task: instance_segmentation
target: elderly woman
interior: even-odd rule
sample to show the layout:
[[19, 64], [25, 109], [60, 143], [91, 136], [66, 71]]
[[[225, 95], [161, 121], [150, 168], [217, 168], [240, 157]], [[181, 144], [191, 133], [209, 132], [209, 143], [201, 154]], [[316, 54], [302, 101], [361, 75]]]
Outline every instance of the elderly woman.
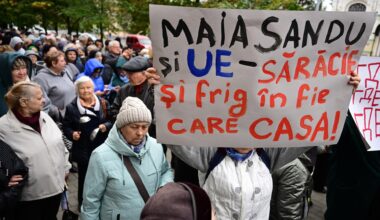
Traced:
[[77, 76], [77, 80], [78, 79], [84, 76], [87, 76], [91, 78], [94, 84], [94, 90], [96, 94], [97, 95], [102, 96], [106, 94], [104, 81], [103, 80], [101, 76], [104, 66], [98, 59], [94, 58], [92, 58], [87, 61], [85, 65], [85, 71], [81, 73]]
[[[104, 144], [95, 149], [91, 156], [84, 186], [83, 203], [80, 216], [82, 220], [115, 219], [139, 219], [141, 211], [144, 206], [146, 198], [140, 194], [136, 185], [138, 185], [145, 189], [148, 196], [152, 196], [156, 192], [158, 188], [172, 181], [172, 172], [164, 155], [161, 144], [147, 134], [152, 118], [150, 111], [140, 99], [132, 97], [128, 97], [124, 102], [117, 117], [116, 122]], [[136, 184], [130, 168], [134, 169], [141, 180], [142, 184]]]
[[0, 118], [0, 139], [7, 143], [24, 162], [29, 170], [29, 177], [23, 189], [21, 200], [17, 208], [17, 219], [56, 219], [56, 215], [59, 207], [62, 193], [64, 189], [65, 177], [71, 166], [68, 162], [68, 153], [64, 145], [61, 132], [52, 119], [45, 113], [41, 111], [44, 103], [43, 94], [41, 88], [38, 84], [30, 82], [19, 82], [12, 87], [5, 97], [9, 110], [6, 115]]
[[66, 105], [68, 105], [75, 97], [74, 79], [71, 71], [66, 68], [66, 63], [64, 53], [59, 51], [52, 51], [47, 54], [45, 61], [45, 65], [47, 66], [40, 70], [33, 80], [39, 84], [42, 88], [44, 93], [44, 97], [46, 101], [44, 108], [48, 112], [51, 117], [59, 122], [64, 115]]
[[110, 129], [112, 125], [110, 121], [106, 121], [101, 104], [100, 98], [94, 94], [94, 85], [92, 79], [87, 76], [83, 76], [75, 82], [75, 88], [77, 96], [66, 108], [66, 113], [63, 122], [63, 130], [65, 135], [73, 142], [72, 151], [73, 161], [77, 162], [78, 166], [78, 200], [79, 208], [82, 203], [83, 186], [90, 156], [94, 149], [104, 142]]

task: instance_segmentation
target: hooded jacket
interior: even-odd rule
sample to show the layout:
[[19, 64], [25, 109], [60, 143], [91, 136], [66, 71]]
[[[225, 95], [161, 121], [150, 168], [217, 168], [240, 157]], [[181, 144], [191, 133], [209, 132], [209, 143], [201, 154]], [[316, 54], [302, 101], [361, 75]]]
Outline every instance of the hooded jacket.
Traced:
[[124, 165], [123, 156], [129, 157], [132, 164], [141, 178], [148, 193], [151, 196], [156, 192], [158, 188], [173, 180], [173, 174], [166, 159], [161, 145], [154, 138], [147, 136], [146, 144], [139, 153], [135, 153], [126, 143], [124, 139], [115, 126], [113, 126], [105, 143], [94, 150], [91, 156], [84, 185], [83, 202], [80, 219], [85, 220], [112, 219], [140, 219], [140, 214], [145, 204], [132, 178]]
[[77, 67], [80, 72], [84, 71], [84, 66], [81, 61], [79, 57], [79, 54], [76, 48], [68, 48], [65, 50], [65, 54], [66, 62], [69, 63], [68, 58], [67, 60], [67, 55], [69, 51], [74, 51], [76, 54], [77, 58], [75, 62], [73, 63], [71, 64], [73, 64]]
[[61, 120], [61, 117], [64, 117], [65, 112], [65, 108], [76, 96], [75, 91], [75, 87], [73, 81], [73, 76], [69, 69], [69, 65], [66, 65], [65, 70], [59, 75], [52, 73], [50, 69], [46, 67], [38, 71], [38, 73], [33, 80], [40, 85], [43, 91], [45, 102], [44, 111], [48, 113], [53, 119], [57, 121]]
[[[269, 219], [270, 201], [272, 186], [272, 178], [268, 169], [257, 153], [253, 153], [250, 157], [243, 161], [236, 162], [227, 156], [212, 170], [203, 187], [208, 194], [216, 212], [217, 219], [232, 219], [236, 220], [255, 219]], [[206, 147], [197, 147], [183, 146], [167, 145], [175, 155], [189, 165], [203, 173], [207, 172], [211, 161], [218, 148]], [[286, 164], [295, 159], [311, 147], [303, 148], [263, 148], [270, 159], [270, 165], [271, 171], [276, 170]]]
[[104, 67], [104, 65], [103, 64], [99, 62], [96, 58], [92, 58], [87, 61], [85, 65], [85, 71], [78, 75], [77, 79], [78, 79], [83, 76], [87, 76], [91, 78], [94, 84], [94, 90], [95, 92], [104, 90], [104, 82], [101, 76], [101, 73], [98, 78], [94, 78], [90, 77], [93, 75], [95, 69], [100, 68], [102, 71]]
[[0, 107], [0, 116], [4, 115], [7, 111], [8, 109], [5, 101], [3, 97], [7, 92], [9, 88], [13, 85], [12, 76], [12, 67], [15, 60], [20, 57], [25, 60], [25, 61], [27, 65], [27, 73], [30, 79], [32, 72], [32, 63], [30, 59], [26, 56], [20, 55], [19, 53], [13, 52], [6, 52], [8, 53], [4, 53], [0, 54]]
[[356, 125], [354, 120], [350, 113], [349, 113], [346, 119], [344, 127], [339, 142], [331, 147], [332, 151], [327, 182], [327, 209], [325, 215], [325, 219], [329, 220], [340, 219], [345, 219], [352, 220], [357, 219], [376, 220], [380, 219], [380, 151], [367, 151], [360, 132]]
[[8, 113], [0, 118], [0, 139], [9, 145], [25, 164], [29, 170], [29, 176], [22, 191], [21, 201], [30, 201], [42, 199], [57, 195], [63, 192], [65, 181], [64, 177], [71, 167], [71, 165], [68, 161], [69, 152], [67, 150], [62, 139], [62, 133], [52, 119], [45, 113], [41, 111], [39, 121], [41, 133], [38, 132], [31, 127], [19, 121], [11, 110]]

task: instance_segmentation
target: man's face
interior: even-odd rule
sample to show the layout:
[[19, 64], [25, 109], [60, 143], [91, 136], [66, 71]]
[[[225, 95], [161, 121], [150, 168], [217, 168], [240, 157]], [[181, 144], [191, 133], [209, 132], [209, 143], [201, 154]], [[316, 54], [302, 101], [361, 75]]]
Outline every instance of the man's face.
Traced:
[[133, 73], [127, 72], [127, 75], [130, 83], [134, 86], [140, 85], [144, 83], [147, 78], [146, 77], [144, 73], [144, 71], [140, 71], [142, 72], [135, 72]]
[[99, 49], [101, 50], [103, 47], [103, 43], [102, 43], [98, 41], [96, 42], [95, 43], [95, 44], [98, 48]]
[[129, 48], [125, 50], [124, 50], [122, 54], [126, 59], [130, 59], [132, 57], [133, 51], [133, 50]]
[[119, 55], [121, 52], [120, 44], [117, 44], [113, 45], [109, 47], [109, 51], [113, 54]]

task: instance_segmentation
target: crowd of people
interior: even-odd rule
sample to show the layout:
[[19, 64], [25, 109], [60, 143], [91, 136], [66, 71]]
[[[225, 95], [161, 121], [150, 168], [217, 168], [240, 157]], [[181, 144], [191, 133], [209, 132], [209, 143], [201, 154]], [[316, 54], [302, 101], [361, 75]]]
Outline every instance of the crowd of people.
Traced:
[[[81, 220], [106, 219], [200, 219], [242, 220], [255, 219], [307, 219], [313, 180], [318, 184], [318, 180], [312, 175], [315, 170], [315, 159], [323, 147], [283, 148], [256, 148], [252, 146], [243, 146], [239, 148], [175, 146], [159, 144], [156, 140], [156, 132], [154, 108], [154, 86], [160, 84], [160, 78], [152, 64], [152, 51], [134, 51], [118, 38], [111, 40], [94, 40], [87, 36], [77, 38], [65, 36], [41, 35], [26, 32], [8, 31], [0, 34], [0, 190], [0, 219], [55, 219], [60, 205], [66, 182], [70, 172], [78, 172], [78, 208]], [[352, 116], [348, 113], [341, 139], [336, 146], [329, 146], [329, 176], [314, 187], [319, 191], [327, 191], [327, 204], [326, 219], [380, 219], [380, 152], [367, 152], [360, 134], [356, 128]], [[347, 89], [357, 88], [361, 78], [353, 72], [348, 82]], [[166, 160], [167, 148], [173, 153], [171, 164]]]

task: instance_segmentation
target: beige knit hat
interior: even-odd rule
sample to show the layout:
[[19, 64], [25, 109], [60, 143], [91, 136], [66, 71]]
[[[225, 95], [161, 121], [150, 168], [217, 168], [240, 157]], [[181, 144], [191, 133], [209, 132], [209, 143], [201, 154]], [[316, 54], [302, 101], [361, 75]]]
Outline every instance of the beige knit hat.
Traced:
[[126, 125], [131, 123], [140, 122], [146, 122], [151, 123], [152, 119], [151, 113], [149, 109], [146, 106], [139, 98], [133, 97], [127, 97], [123, 102], [116, 119], [116, 126], [117, 128], [121, 128]]

